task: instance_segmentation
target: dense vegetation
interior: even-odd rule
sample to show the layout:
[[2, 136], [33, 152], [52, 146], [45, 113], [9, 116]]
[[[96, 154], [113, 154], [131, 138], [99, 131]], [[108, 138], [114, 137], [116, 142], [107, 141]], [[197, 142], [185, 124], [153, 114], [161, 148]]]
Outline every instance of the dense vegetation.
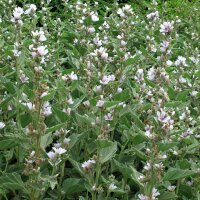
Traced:
[[0, 0], [0, 153], [0, 200], [58, 200], [184, 200], [200, 200], [200, 142], [200, 44], [200, 1], [184, 0], [151, 1], [131, 0], [127, 1], [103, 0], [94, 1], [52, 0]]

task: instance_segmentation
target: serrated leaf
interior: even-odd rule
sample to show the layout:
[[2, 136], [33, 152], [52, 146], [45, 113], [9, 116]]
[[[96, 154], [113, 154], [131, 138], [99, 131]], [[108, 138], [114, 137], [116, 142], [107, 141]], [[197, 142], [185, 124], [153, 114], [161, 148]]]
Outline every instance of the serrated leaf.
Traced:
[[18, 190], [25, 189], [25, 185], [21, 178], [21, 176], [17, 173], [13, 172], [15, 173], [4, 174], [6, 175], [0, 177], [1, 187], [2, 187], [9, 190]]
[[117, 144], [118, 143], [114, 142], [112, 143], [108, 146], [100, 149], [99, 152], [100, 159], [100, 163], [102, 163], [106, 162], [112, 158], [113, 158], [117, 150]]
[[68, 195], [76, 193], [85, 191], [86, 189], [84, 185], [84, 181], [83, 179], [73, 178], [68, 178], [66, 179], [65, 179], [63, 183], [62, 188], [66, 195]]
[[178, 145], [178, 142], [172, 142], [168, 143], [164, 142], [166, 143], [159, 143], [158, 146], [158, 150], [161, 151], [166, 151]]
[[144, 124], [139, 118], [136, 114], [132, 113], [133, 120], [136, 126], [142, 130], [144, 130], [145, 126]]
[[41, 138], [40, 144], [41, 148], [45, 150], [45, 149], [48, 145], [52, 143], [53, 139], [52, 138], [52, 133], [48, 133], [48, 134], [43, 135]]
[[11, 138], [7, 138], [7, 140], [5, 137], [4, 139], [0, 141], [0, 150], [10, 149], [11, 148], [15, 147], [18, 143], [19, 142], [15, 139]]
[[66, 113], [62, 111], [57, 108], [54, 107], [53, 110], [54, 115], [55, 113], [56, 118], [59, 122], [63, 123], [67, 121], [68, 121], [69, 117]]
[[185, 170], [174, 168], [170, 168], [165, 174], [163, 178], [163, 181], [168, 181], [177, 180], [191, 176], [195, 175], [197, 172], [193, 170]]
[[178, 198], [177, 195], [171, 192], [165, 191], [160, 191], [160, 195], [158, 196], [158, 200], [176, 200]]

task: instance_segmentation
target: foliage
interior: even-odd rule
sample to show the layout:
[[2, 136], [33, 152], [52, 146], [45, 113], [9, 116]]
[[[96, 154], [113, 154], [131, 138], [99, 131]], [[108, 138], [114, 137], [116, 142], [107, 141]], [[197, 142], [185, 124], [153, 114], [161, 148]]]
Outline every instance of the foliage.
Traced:
[[177, 0], [161, 1], [103, 1], [48, 0], [43, 1], [19, 0], [0, 0], [0, 75], [0, 162], [0, 199], [61, 200], [67, 199], [92, 200], [115, 200], [120, 199], [129, 200], [151, 200], [200, 199], [200, 166], [199, 162], [200, 114], [200, 72], [199, 35], [200, 5], [198, 1]]

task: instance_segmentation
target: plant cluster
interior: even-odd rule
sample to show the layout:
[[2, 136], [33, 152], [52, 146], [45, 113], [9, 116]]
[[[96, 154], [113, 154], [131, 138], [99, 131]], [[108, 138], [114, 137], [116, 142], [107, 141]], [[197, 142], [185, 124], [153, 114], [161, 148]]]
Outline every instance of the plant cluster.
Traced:
[[147, 14], [143, 15], [132, 4], [107, 3], [102, 1], [90, 2], [62, 0], [58, 6], [63, 13], [57, 13], [59, 17], [52, 11], [51, 0], [42, 0], [37, 4], [27, 1], [19, 6], [13, 0], [0, 0], [0, 75], [0, 184], [0, 199], [61, 200], [115, 200], [119, 199], [126, 200], [190, 200], [200, 199], [200, 156], [199, 152], [200, 126], [200, 58], [199, 33], [200, 3], [190, 5], [190, 15], [180, 17], [166, 14], [169, 5], [165, 2], [160, 12], [160, 5], [154, 0], [148, 6]]

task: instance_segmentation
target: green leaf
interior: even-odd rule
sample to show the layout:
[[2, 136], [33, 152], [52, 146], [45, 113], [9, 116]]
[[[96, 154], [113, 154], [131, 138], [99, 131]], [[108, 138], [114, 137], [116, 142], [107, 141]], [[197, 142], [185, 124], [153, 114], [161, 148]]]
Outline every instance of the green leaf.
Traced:
[[144, 130], [145, 126], [144, 124], [139, 118], [136, 114], [132, 113], [132, 115], [135, 125], [142, 130]]
[[25, 113], [24, 115], [20, 115], [20, 123], [23, 128], [27, 126], [31, 121], [31, 117], [30, 113]]
[[120, 93], [115, 95], [113, 98], [115, 101], [119, 101], [123, 102], [126, 101], [131, 98], [130, 93], [129, 95], [129, 90], [127, 89], [125, 90]]
[[9, 190], [19, 190], [23, 189], [21, 190], [25, 189], [25, 185], [21, 178], [21, 176], [17, 173], [13, 172], [15, 173], [10, 173], [0, 177], [0, 179], [1, 187], [2, 187]]
[[114, 142], [110, 143], [110, 145], [106, 147], [100, 149], [99, 152], [100, 159], [100, 163], [102, 163], [106, 162], [112, 158], [113, 158], [117, 150], [117, 142]]
[[45, 149], [48, 145], [52, 143], [53, 139], [52, 138], [52, 133], [50, 133], [43, 135], [41, 138], [40, 145], [43, 150], [45, 150]]
[[56, 175], [52, 176], [47, 176], [41, 177], [42, 180], [48, 182], [49, 183], [52, 190], [53, 190], [58, 183], [57, 180], [57, 176], [59, 175]]
[[0, 108], [4, 108], [4, 109], [8, 106], [9, 102], [13, 99], [13, 95], [11, 96], [7, 96], [7, 98], [5, 98], [5, 100], [0, 103]]
[[70, 149], [78, 142], [79, 142], [87, 135], [83, 133], [82, 134], [78, 134], [74, 133], [75, 134], [70, 135], [69, 140], [70, 138], [69, 149]]
[[178, 142], [172, 142], [168, 143], [164, 142], [166, 143], [158, 143], [158, 150], [161, 151], [166, 151], [178, 145]]
[[66, 124], [64, 123], [62, 123], [51, 127], [46, 130], [46, 133], [51, 133], [61, 128]]
[[179, 106], [183, 104], [181, 101], [172, 101], [167, 103], [166, 102], [165, 107], [173, 107], [174, 108]]
[[129, 65], [136, 64], [134, 63], [138, 60], [140, 56], [139, 55], [135, 55], [137, 56], [130, 58], [126, 60], [126, 62], [125, 63], [127, 67]]
[[84, 174], [80, 164], [76, 161], [70, 158], [68, 158], [68, 159], [75, 169], [83, 176], [85, 176], [85, 172]]
[[104, 106], [106, 108], [111, 108], [109, 109], [113, 108], [118, 105], [121, 101], [105, 101]]
[[76, 119], [79, 125], [82, 126], [86, 124], [91, 124], [92, 120], [93, 119], [90, 119], [88, 115], [81, 115], [77, 113], [75, 113]]
[[4, 139], [0, 141], [0, 150], [3, 150], [12, 148], [16, 146], [17, 146], [18, 142], [16, 139], [17, 138], [8, 138], [6, 139], [5, 137]]
[[55, 114], [56, 118], [59, 122], [63, 123], [67, 121], [68, 121], [69, 117], [65, 112], [63, 112], [57, 108], [55, 106], [53, 109], [53, 113]]
[[177, 180], [191, 176], [195, 175], [197, 172], [193, 170], [185, 170], [174, 168], [172, 168], [168, 170], [165, 174], [163, 178], [163, 181], [168, 181]]
[[3, 83], [7, 91], [11, 93], [11, 94], [15, 94], [16, 90], [16, 88], [12, 82], [5, 82]]
[[177, 161], [178, 166], [182, 169], [189, 169], [191, 167], [191, 163], [186, 159], [182, 159]]
[[176, 100], [185, 102], [186, 101], [188, 100], [188, 91], [185, 91], [178, 93], [176, 97]]
[[148, 159], [147, 155], [146, 155], [141, 151], [136, 148], [132, 147], [132, 148], [134, 151], [136, 156], [137, 156], [143, 160], [145, 160], [145, 161]]
[[62, 188], [66, 195], [68, 195], [80, 192], [86, 191], [86, 189], [84, 185], [84, 181], [83, 179], [73, 178], [68, 178], [66, 179], [65, 179], [63, 183]]
[[168, 87], [168, 94], [170, 99], [173, 100], [175, 98], [176, 94], [173, 88], [172, 87]]
[[179, 191], [178, 190], [178, 195], [183, 197], [184, 196], [188, 198], [189, 199], [195, 199], [196, 200], [196, 198], [194, 196], [194, 192], [192, 191], [194, 191], [192, 187], [188, 185], [184, 184], [180, 184]]
[[85, 97], [85, 95], [84, 95], [79, 98], [74, 100], [73, 109], [79, 108], [77, 107], [81, 104]]
[[47, 94], [47, 95], [42, 97], [42, 100], [45, 101], [49, 101], [53, 99], [54, 99], [55, 93], [55, 91], [52, 91]]
[[114, 171], [120, 171], [118, 172], [122, 173], [123, 176], [132, 180], [137, 184], [140, 185], [142, 184], [138, 181], [139, 176], [143, 175], [140, 173], [135, 169], [131, 166], [117, 161], [118, 160], [113, 159], [113, 163], [115, 168], [114, 167]]
[[158, 200], [176, 200], [178, 198], [177, 195], [171, 192], [165, 191], [160, 191], [160, 195], [158, 196]]

